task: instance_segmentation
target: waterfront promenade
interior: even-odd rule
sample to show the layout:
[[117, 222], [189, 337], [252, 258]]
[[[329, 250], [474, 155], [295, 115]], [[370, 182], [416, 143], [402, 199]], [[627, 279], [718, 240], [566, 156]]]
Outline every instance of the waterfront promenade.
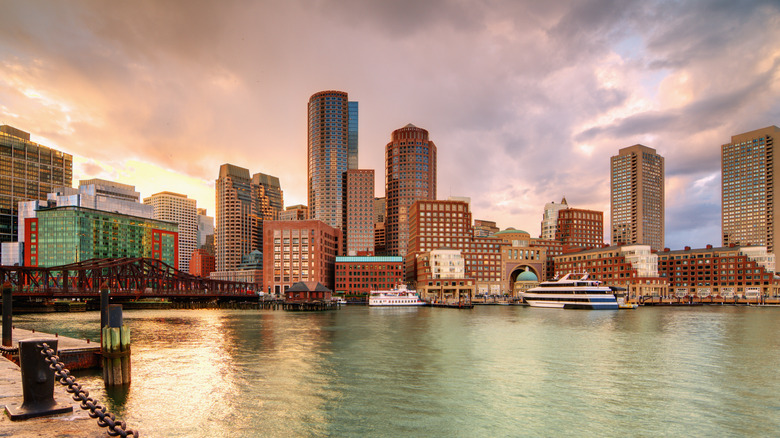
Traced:
[[66, 391], [64, 386], [55, 382], [54, 397], [58, 403], [73, 404], [73, 412], [68, 414], [30, 419], [23, 421], [11, 421], [5, 413], [4, 406], [9, 405], [17, 405], [22, 403], [22, 388], [20, 367], [4, 357], [0, 357], [0, 405], [3, 409], [2, 418], [0, 418], [0, 436], [23, 437], [41, 437], [45, 436], [70, 437], [106, 437], [105, 429], [99, 427], [95, 419], [90, 418], [87, 410], [82, 410]]

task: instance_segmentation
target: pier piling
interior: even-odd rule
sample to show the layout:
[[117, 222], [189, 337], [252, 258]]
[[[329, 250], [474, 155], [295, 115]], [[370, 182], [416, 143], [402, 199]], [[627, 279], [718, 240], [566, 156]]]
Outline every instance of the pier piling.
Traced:
[[110, 305], [108, 309], [108, 324], [102, 328], [102, 334], [103, 376], [106, 387], [129, 385], [131, 381], [130, 345], [130, 336], [129, 329], [123, 323], [122, 305]]
[[12, 347], [12, 295], [10, 282], [7, 281], [2, 284], [2, 302], [3, 306], [2, 317], [2, 347]]

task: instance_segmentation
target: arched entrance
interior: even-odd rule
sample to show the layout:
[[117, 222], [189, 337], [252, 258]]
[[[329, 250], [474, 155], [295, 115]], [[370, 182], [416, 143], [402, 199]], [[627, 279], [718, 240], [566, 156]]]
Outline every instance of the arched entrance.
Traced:
[[518, 280], [519, 276], [523, 283], [528, 283], [528, 286], [534, 286], [539, 283], [540, 273], [536, 268], [527, 264], [519, 264], [512, 269], [509, 278], [508, 290], [509, 290], [511, 296], [516, 297], [517, 293], [516, 284]]

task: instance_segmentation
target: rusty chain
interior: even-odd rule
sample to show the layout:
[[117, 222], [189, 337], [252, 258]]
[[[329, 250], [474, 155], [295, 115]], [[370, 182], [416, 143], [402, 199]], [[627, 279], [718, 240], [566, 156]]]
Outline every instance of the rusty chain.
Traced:
[[101, 427], [108, 427], [107, 433], [111, 436], [120, 436], [124, 438], [131, 436], [138, 438], [140, 436], [137, 430], [126, 430], [126, 423], [123, 421], [117, 421], [112, 413], [108, 412], [106, 408], [90, 397], [88, 391], [82, 389], [82, 386], [76, 382], [74, 377], [70, 375], [69, 371], [59, 359], [54, 350], [46, 343], [42, 343], [37, 346], [42, 349], [41, 353], [49, 364], [50, 368], [55, 371], [55, 376], [62, 385], [67, 386], [66, 391], [73, 394], [72, 399], [79, 402], [81, 409], [90, 411], [88, 413], [91, 418], [97, 418], [97, 424]]

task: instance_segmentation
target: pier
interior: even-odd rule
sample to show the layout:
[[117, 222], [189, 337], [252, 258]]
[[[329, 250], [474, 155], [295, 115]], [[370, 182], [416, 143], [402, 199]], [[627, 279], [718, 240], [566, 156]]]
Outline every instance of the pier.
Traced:
[[12, 328], [12, 347], [0, 347], [3, 356], [17, 365], [19, 364], [18, 353], [18, 342], [24, 340], [44, 338], [54, 338], [59, 341], [58, 352], [61, 361], [71, 370], [99, 368], [101, 363], [100, 348], [99, 342], [93, 342], [89, 340], [77, 339], [51, 334], [17, 328]]

